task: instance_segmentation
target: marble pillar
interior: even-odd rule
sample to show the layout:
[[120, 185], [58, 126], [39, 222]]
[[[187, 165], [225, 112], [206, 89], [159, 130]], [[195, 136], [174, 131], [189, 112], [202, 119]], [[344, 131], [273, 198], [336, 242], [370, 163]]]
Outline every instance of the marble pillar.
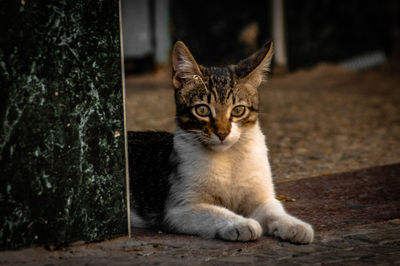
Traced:
[[1, 22], [0, 43], [0, 249], [10, 249], [38, 245], [58, 246], [77, 240], [92, 241], [127, 234], [127, 222], [126, 207], [123, 108], [120, 55], [118, 0], [77, 0], [73, 1], [59, 0], [46, 1], [38, 0], [3, 1], [0, 11]]

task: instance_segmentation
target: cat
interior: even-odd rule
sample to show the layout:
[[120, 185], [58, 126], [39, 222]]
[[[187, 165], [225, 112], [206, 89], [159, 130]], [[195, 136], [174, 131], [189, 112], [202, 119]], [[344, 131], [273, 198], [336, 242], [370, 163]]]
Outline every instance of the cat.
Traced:
[[197, 64], [189, 50], [183, 42], [178, 41], [174, 46], [172, 54], [173, 77], [172, 82], [175, 92], [176, 114], [176, 130], [174, 134], [163, 132], [128, 132], [130, 187], [133, 202], [131, 212], [133, 228], [157, 227], [169, 232], [196, 235], [206, 238], [217, 238], [230, 241], [250, 241], [258, 239], [264, 233], [295, 243], [307, 244], [312, 242], [314, 233], [311, 225], [286, 213], [281, 203], [276, 199], [264, 135], [260, 129], [258, 117], [259, 109], [258, 88], [269, 70], [272, 57], [273, 45], [270, 41], [249, 57], [234, 65], [223, 67], [206, 67]]

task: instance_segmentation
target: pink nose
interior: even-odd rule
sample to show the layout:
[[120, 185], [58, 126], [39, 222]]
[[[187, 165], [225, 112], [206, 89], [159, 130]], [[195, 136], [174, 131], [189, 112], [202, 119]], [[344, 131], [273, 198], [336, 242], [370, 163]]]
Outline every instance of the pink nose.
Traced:
[[222, 142], [229, 134], [230, 133], [222, 132], [217, 132], [215, 133]]

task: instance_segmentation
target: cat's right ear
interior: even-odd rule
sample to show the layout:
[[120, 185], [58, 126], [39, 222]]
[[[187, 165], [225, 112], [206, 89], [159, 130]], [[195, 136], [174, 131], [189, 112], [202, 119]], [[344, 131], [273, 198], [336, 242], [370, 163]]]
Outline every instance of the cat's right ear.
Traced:
[[273, 53], [273, 46], [272, 42], [267, 42], [263, 47], [254, 53], [249, 57], [243, 60], [238, 63], [235, 69], [241, 83], [247, 85], [253, 89], [257, 89], [260, 85], [262, 81], [266, 78], [266, 75], [269, 71]]
[[189, 50], [183, 42], [177, 41], [174, 46], [172, 55], [173, 75], [173, 86], [177, 89], [182, 88], [183, 84], [194, 80], [195, 76], [197, 75], [201, 76], [202, 74], [198, 65]]

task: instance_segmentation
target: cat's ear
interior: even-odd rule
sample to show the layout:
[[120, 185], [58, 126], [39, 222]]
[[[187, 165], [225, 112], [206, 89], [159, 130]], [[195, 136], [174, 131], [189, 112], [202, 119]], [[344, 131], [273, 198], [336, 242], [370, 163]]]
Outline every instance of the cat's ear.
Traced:
[[179, 41], [174, 45], [172, 56], [173, 74], [173, 84], [176, 89], [181, 88], [184, 83], [194, 80], [195, 75], [202, 75], [200, 68], [193, 57], [189, 50], [183, 42]]
[[236, 65], [235, 70], [236, 74], [239, 78], [239, 82], [246, 85], [256, 89], [260, 86], [261, 82], [266, 78], [268, 71], [269, 73], [273, 52], [273, 44], [270, 40], [260, 49], [254, 53], [249, 57], [241, 61]]

